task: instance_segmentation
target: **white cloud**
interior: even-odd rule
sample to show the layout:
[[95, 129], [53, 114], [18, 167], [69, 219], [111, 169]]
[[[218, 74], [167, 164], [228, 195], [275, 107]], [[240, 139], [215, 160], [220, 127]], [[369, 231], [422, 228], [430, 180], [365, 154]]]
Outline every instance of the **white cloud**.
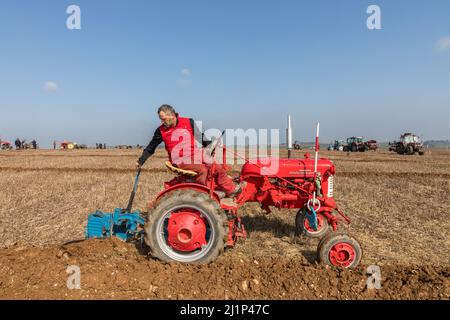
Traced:
[[191, 70], [186, 68], [184, 68], [181, 70], [181, 74], [185, 76], [191, 76]]
[[44, 86], [44, 90], [49, 92], [56, 91], [57, 91], [58, 87], [58, 86], [55, 82], [51, 81], [46, 81], [48, 82], [45, 82]]
[[442, 52], [447, 50], [450, 49], [450, 37], [443, 37], [436, 42], [435, 46], [435, 50], [438, 52]]

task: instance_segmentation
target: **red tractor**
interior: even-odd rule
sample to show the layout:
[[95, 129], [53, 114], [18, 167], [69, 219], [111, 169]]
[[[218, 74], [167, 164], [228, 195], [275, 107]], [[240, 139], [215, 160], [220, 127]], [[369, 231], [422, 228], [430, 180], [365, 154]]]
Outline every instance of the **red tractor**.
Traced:
[[[344, 233], [336, 232], [341, 218], [350, 224], [349, 219], [339, 210], [333, 197], [333, 186], [335, 167], [330, 160], [323, 158], [317, 159], [317, 167], [314, 160], [306, 153], [303, 159], [282, 159], [272, 158], [246, 161], [236, 179], [243, 186], [243, 190], [234, 201], [225, 201], [231, 199], [223, 199], [223, 193], [217, 190], [214, 178], [215, 166], [227, 164], [217, 164], [214, 155], [207, 185], [194, 184], [192, 178], [196, 173], [192, 171], [182, 170], [166, 162], [166, 166], [178, 176], [165, 183], [164, 189], [149, 205], [149, 215], [144, 227], [145, 233], [145, 241], [154, 257], [164, 261], [175, 261], [187, 263], [207, 263], [215, 260], [226, 247], [233, 247], [239, 237], [246, 238], [246, 231], [238, 213], [240, 207], [249, 202], [258, 202], [268, 214], [271, 207], [282, 209], [298, 209], [296, 220], [296, 228], [299, 234], [321, 239], [317, 248], [319, 260], [325, 264], [347, 268], [355, 268], [362, 258], [362, 250], [357, 240]], [[270, 166], [278, 163], [278, 170], [271, 172]], [[226, 150], [223, 148], [224, 160]]]
[[12, 150], [13, 147], [12, 146], [10, 142], [9, 141], [5, 141], [0, 139], [0, 150]]
[[375, 140], [368, 140], [370, 141], [366, 141], [365, 143], [367, 147], [367, 150], [370, 150], [377, 151], [378, 147], [379, 147], [377, 141]]

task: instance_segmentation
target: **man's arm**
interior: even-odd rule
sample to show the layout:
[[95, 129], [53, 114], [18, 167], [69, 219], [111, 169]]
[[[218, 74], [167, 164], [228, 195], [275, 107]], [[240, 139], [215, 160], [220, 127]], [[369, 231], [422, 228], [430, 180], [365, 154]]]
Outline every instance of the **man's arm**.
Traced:
[[205, 148], [206, 147], [210, 144], [213, 142], [209, 140], [208, 140], [204, 137], [204, 133], [200, 131], [200, 130], [193, 119], [191, 117], [190, 119], [190, 123], [194, 133], [194, 136], [195, 140]]
[[154, 154], [156, 147], [163, 141], [161, 133], [159, 129], [160, 128], [157, 128], [154, 133], [152, 140], [150, 142], [144, 150], [141, 156], [138, 160], [138, 163], [141, 167], [149, 157]]

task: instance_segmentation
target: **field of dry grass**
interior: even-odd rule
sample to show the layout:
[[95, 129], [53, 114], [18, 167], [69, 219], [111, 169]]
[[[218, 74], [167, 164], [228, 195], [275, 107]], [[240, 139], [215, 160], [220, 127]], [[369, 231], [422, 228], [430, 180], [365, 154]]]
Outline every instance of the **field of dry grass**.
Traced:
[[[363, 265], [438, 266], [447, 270], [450, 265], [450, 152], [434, 150], [424, 156], [402, 156], [383, 151], [349, 154], [341, 152], [322, 152], [320, 156], [332, 159], [336, 165], [335, 194], [336, 201], [352, 221], [348, 231], [361, 241], [364, 252]], [[140, 150], [81, 150], [63, 151], [39, 150], [35, 151], [22, 151], [0, 152], [0, 249], [13, 248], [44, 247], [61, 244], [67, 241], [83, 238], [87, 214], [97, 209], [110, 212], [116, 207], [125, 207], [134, 178], [134, 163], [140, 154]], [[314, 263], [317, 240], [295, 238], [293, 229], [295, 214], [293, 210], [277, 211], [265, 216], [256, 204], [248, 204], [240, 211], [249, 234], [248, 239], [225, 253], [220, 259], [239, 259], [244, 256], [253, 259], [276, 258], [299, 259], [307, 263]], [[163, 183], [173, 176], [164, 169], [165, 152], [162, 148], [145, 164], [135, 201], [134, 208], [146, 211], [146, 203], [155, 197], [162, 188]], [[294, 157], [302, 157], [305, 151], [297, 151]], [[240, 169], [235, 165], [233, 175]]]

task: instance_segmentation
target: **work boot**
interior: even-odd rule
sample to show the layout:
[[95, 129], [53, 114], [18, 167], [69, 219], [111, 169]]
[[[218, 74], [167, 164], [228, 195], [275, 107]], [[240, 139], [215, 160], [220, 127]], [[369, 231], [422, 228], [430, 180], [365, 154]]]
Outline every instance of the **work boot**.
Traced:
[[215, 192], [219, 198], [220, 199], [222, 199], [226, 197], [226, 193], [224, 191], [216, 190]]

